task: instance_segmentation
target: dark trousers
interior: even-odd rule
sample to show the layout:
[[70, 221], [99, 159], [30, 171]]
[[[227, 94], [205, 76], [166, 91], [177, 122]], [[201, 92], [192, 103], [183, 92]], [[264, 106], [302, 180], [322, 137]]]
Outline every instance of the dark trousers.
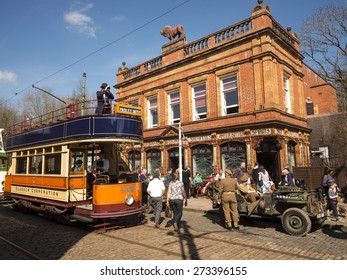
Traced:
[[173, 223], [176, 223], [178, 227], [180, 227], [180, 223], [183, 213], [183, 200], [181, 199], [171, 199], [170, 202], [170, 208], [172, 209], [173, 213]]
[[151, 206], [153, 209], [154, 218], [154, 222], [157, 224], [159, 224], [160, 220], [163, 203], [162, 197], [150, 197], [149, 201]]
[[190, 198], [190, 181], [183, 181], [184, 187], [186, 194], [187, 198]]

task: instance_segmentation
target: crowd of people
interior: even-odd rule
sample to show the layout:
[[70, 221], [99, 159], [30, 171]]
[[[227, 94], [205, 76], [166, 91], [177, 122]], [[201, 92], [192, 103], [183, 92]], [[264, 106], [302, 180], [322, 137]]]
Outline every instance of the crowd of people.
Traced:
[[[155, 226], [160, 228], [160, 221], [161, 213], [164, 207], [170, 208], [173, 212], [172, 225], [175, 231], [178, 231], [181, 226], [181, 220], [183, 213], [183, 205], [187, 205], [188, 200], [191, 196], [193, 190], [197, 198], [200, 196], [209, 195], [209, 189], [213, 188], [218, 194], [218, 202], [221, 206], [225, 215], [225, 227], [230, 230], [235, 229], [239, 229], [239, 215], [237, 207], [237, 193], [241, 194], [249, 204], [248, 211], [252, 211], [252, 207], [265, 193], [272, 192], [275, 187], [275, 185], [269, 173], [263, 166], [256, 162], [251, 172], [247, 172], [244, 161], [232, 172], [229, 168], [212, 174], [206, 183], [198, 171], [192, 179], [190, 170], [188, 166], [182, 170], [182, 181], [179, 180], [179, 170], [174, 171], [170, 168], [163, 177], [158, 169], [154, 172], [153, 176], [148, 176], [147, 172], [144, 168], [140, 174], [141, 181], [146, 184], [149, 197], [149, 202], [153, 210]], [[329, 215], [337, 221], [340, 221], [337, 210], [338, 194], [338, 189], [334, 177], [333, 171], [328, 168], [322, 180], [321, 194], [327, 199], [327, 210]], [[284, 167], [281, 173], [281, 177], [277, 187], [295, 186], [296, 184], [293, 174], [288, 167]]]

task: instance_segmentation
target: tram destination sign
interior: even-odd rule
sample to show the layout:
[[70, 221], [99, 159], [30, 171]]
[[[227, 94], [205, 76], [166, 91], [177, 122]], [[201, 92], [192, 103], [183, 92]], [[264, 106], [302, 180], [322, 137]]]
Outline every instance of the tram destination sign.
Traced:
[[134, 106], [126, 104], [117, 103], [114, 107], [114, 112], [119, 114], [123, 114], [137, 116], [142, 116], [142, 109], [139, 107]]

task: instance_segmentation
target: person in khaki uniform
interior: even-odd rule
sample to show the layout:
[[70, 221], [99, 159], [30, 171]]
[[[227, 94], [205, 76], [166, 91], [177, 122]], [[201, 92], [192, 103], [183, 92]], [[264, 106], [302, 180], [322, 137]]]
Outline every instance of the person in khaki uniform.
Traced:
[[[233, 174], [231, 170], [227, 169], [225, 171], [225, 179], [220, 180], [219, 193], [219, 198], [221, 201], [225, 217], [226, 228], [230, 230], [233, 228], [239, 230], [238, 220], [239, 222], [239, 214], [237, 208], [236, 189], [237, 191], [237, 179], [232, 178]], [[231, 226], [233, 221], [233, 227]]]

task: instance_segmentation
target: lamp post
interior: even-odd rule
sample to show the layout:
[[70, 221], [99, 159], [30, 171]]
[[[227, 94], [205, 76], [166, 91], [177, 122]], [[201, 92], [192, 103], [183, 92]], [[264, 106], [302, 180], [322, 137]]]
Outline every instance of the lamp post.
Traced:
[[179, 123], [179, 179], [182, 183], [182, 136], [181, 127], [181, 123]]

